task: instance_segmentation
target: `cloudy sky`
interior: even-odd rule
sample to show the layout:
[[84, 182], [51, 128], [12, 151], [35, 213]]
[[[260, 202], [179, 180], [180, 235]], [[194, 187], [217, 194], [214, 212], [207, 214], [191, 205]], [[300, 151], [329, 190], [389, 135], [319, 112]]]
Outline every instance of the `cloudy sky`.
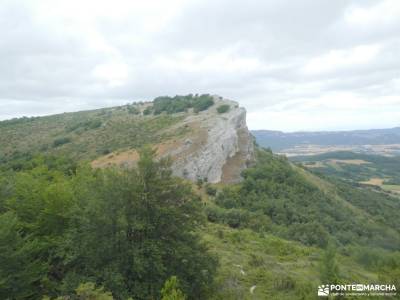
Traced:
[[145, 1], [123, 0], [104, 1], [98, 0], [0, 0], [0, 119], [24, 116], [42, 115], [122, 104], [140, 100], [150, 100], [157, 96], [191, 93], [213, 93], [238, 101], [248, 112], [247, 122], [251, 129], [269, 129], [289, 131], [304, 130], [332, 130], [392, 127], [400, 126], [400, 0], [258, 0]]

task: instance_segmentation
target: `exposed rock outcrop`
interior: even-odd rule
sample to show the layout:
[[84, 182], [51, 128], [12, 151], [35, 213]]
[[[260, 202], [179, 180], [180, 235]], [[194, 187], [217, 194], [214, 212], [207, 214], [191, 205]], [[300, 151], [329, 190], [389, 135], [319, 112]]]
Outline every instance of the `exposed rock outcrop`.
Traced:
[[[156, 148], [158, 157], [171, 157], [173, 174], [194, 181], [201, 179], [213, 183], [221, 182], [228, 183], [238, 182], [242, 171], [254, 158], [254, 142], [246, 124], [246, 112], [244, 108], [239, 107], [238, 103], [214, 95], [215, 104], [208, 109], [197, 113], [190, 111], [186, 113], [179, 113], [185, 118], [171, 127], [164, 129], [159, 135], [165, 134], [174, 138], [152, 146]], [[118, 165], [128, 167], [135, 165], [139, 157], [135, 149], [109, 154], [92, 162], [93, 167], [106, 167], [110, 165]], [[223, 113], [218, 113], [217, 108], [222, 105], [229, 105], [229, 110]]]
[[[254, 152], [253, 139], [247, 128], [246, 121], [246, 112], [244, 108], [240, 108], [238, 103], [215, 96], [215, 105], [205, 111], [195, 114], [191, 114], [186, 117], [180, 126], [188, 126], [192, 129], [192, 133], [180, 146], [165, 154], [173, 157], [173, 171], [175, 175], [181, 176], [194, 181], [198, 179], [206, 179], [210, 182], [214, 183], [222, 181], [225, 182], [236, 182], [240, 180], [240, 174], [247, 164], [253, 160]], [[224, 113], [218, 113], [217, 108], [221, 105], [229, 105], [230, 109]]]

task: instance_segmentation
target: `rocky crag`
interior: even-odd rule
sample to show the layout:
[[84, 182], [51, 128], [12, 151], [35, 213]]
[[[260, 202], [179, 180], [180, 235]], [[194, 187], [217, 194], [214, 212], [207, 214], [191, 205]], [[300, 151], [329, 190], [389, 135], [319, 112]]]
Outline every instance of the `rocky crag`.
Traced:
[[[198, 179], [204, 179], [213, 183], [222, 182], [236, 182], [240, 180], [240, 172], [253, 160], [254, 152], [254, 146], [253, 139], [247, 128], [246, 121], [246, 111], [235, 102], [215, 97], [215, 105], [205, 111], [198, 114], [189, 114], [179, 126], [189, 126], [192, 130], [192, 134], [188, 137], [176, 148], [171, 151], [167, 151], [164, 155], [170, 155], [173, 159], [173, 172], [177, 175], [194, 181]], [[221, 114], [216, 111], [219, 105], [229, 105], [230, 109], [226, 112]]]
[[[172, 168], [174, 175], [194, 181], [201, 179], [213, 183], [223, 182], [232, 183], [240, 181], [240, 173], [254, 160], [254, 140], [246, 125], [246, 111], [238, 103], [218, 96], [214, 96], [214, 104], [206, 110], [196, 113], [191, 110], [181, 114], [183, 120], [163, 130], [162, 134], [175, 137], [152, 146], [157, 150], [158, 157], [170, 157], [172, 161]], [[137, 152], [133, 148], [132, 150], [109, 154], [94, 161], [92, 165], [96, 167], [103, 167], [111, 164], [115, 164], [128, 166], [134, 164], [138, 158]], [[216, 109], [222, 105], [229, 105], [229, 110], [220, 114]]]

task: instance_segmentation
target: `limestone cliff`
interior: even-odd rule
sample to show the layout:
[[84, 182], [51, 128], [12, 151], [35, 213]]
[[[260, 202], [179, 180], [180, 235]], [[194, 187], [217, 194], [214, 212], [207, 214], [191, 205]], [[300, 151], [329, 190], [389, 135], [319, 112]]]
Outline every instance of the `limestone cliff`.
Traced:
[[[175, 148], [165, 152], [163, 156], [171, 156], [173, 159], [173, 170], [174, 174], [194, 181], [198, 179], [207, 179], [209, 182], [216, 183], [221, 181], [226, 182], [236, 182], [240, 180], [240, 174], [247, 164], [253, 160], [254, 153], [253, 144], [253, 139], [247, 128], [246, 121], [246, 112], [244, 108], [239, 107], [238, 103], [214, 96], [215, 105], [205, 111], [195, 114], [189, 114], [179, 126], [183, 126], [191, 128], [191, 134], [181, 143]], [[229, 111], [222, 113], [218, 113], [217, 108], [221, 105], [229, 105]]]
[[[196, 113], [191, 111], [175, 114], [183, 119], [169, 128], [164, 128], [159, 134], [173, 137], [153, 146], [157, 151], [158, 157], [170, 157], [172, 161], [173, 174], [193, 181], [200, 179], [213, 183], [222, 182], [229, 183], [241, 181], [240, 173], [254, 159], [254, 142], [246, 124], [246, 112], [244, 108], [239, 107], [238, 103], [218, 96], [213, 96], [215, 104], [204, 111]], [[91, 164], [95, 167], [104, 167], [114, 164], [128, 166], [135, 164], [138, 158], [135, 148], [130, 150], [114, 152], [98, 159]], [[229, 105], [229, 111], [220, 114], [216, 109], [222, 105]], [[152, 104], [147, 103], [146, 107]]]

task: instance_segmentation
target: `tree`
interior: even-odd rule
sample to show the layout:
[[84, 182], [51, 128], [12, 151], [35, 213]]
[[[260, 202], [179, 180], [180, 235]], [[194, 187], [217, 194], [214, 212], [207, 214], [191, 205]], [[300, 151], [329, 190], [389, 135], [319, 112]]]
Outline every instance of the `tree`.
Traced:
[[6, 212], [0, 216], [0, 299], [29, 299], [36, 298], [40, 295], [37, 286], [44, 278], [47, 270], [47, 266], [46, 262], [40, 261], [38, 254], [40, 253], [40, 243], [36, 240], [31, 240], [27, 237], [23, 237], [18, 228], [19, 226], [17, 216], [12, 212]]
[[338, 272], [339, 272], [338, 267], [336, 261], [336, 251], [335, 247], [331, 244], [329, 244], [327, 248], [324, 252], [320, 263], [320, 272], [321, 280], [323, 283], [330, 284], [334, 284], [338, 282], [338, 277], [339, 279]]
[[[46, 161], [41, 159], [31, 162], [19, 172], [0, 180], [0, 299], [25, 299], [38, 298], [42, 295], [53, 297], [60, 295], [75, 295], [75, 288], [84, 282], [92, 282], [97, 286], [103, 286], [118, 299], [158, 299], [164, 282], [172, 273], [180, 277], [180, 289], [191, 299], [204, 299], [211, 288], [217, 262], [207, 251], [207, 247], [201, 242], [196, 232], [204, 220], [199, 199], [192, 191], [191, 185], [178, 178], [173, 177], [168, 160], [154, 161], [155, 152], [148, 148], [143, 150], [137, 168], [93, 170], [88, 166], [81, 167], [72, 172], [57, 169], [65, 163], [57, 163], [50, 169]], [[90, 286], [83, 286], [90, 290]]]
[[172, 276], [165, 282], [164, 286], [161, 291], [161, 299], [164, 300], [185, 300], [186, 298], [182, 291], [179, 288], [179, 284], [178, 280], [176, 276]]
[[[112, 300], [114, 299], [111, 293], [109, 292], [104, 291], [104, 287], [97, 287], [97, 289], [95, 284], [91, 282], [86, 282], [88, 283], [83, 283], [78, 286], [73, 294], [69, 295], [60, 296], [54, 299], [55, 300], [68, 300], [72, 299], [87, 300]], [[51, 300], [51, 298], [47, 296], [43, 296], [42, 300]], [[130, 300], [132, 299], [127, 299]]]
[[86, 300], [113, 300], [112, 294], [109, 292], [105, 292], [103, 287], [97, 288], [96, 287], [94, 283], [88, 282], [89, 283], [80, 284], [76, 291], [77, 296], [79, 296], [79, 299]]
[[[1, 246], [1, 260], [5, 262], [0, 264], [2, 270], [8, 270], [0, 275], [0, 280], [4, 285], [2, 290], [13, 290], [24, 282], [31, 294], [36, 296], [41, 293], [54, 294], [57, 284], [64, 275], [63, 263], [58, 248], [69, 223], [70, 211], [73, 204], [73, 198], [68, 179], [61, 171], [50, 171], [47, 167], [42, 165], [31, 170], [18, 172], [12, 179], [12, 194], [4, 201], [7, 211], [0, 217], [8, 226], [2, 226]], [[19, 288], [21, 294], [25, 288]], [[10, 280], [4, 280], [9, 276]], [[23, 297], [16, 298], [23, 299]]]
[[216, 265], [215, 259], [209, 255], [206, 248], [200, 241], [195, 231], [202, 221], [201, 207], [197, 197], [193, 193], [190, 186], [179, 179], [173, 177], [167, 160], [154, 161], [155, 152], [147, 148], [140, 152], [140, 159], [136, 169], [117, 169], [97, 170], [93, 177], [77, 173], [76, 182], [77, 204], [72, 222], [64, 244], [64, 251], [69, 255], [66, 267], [69, 271], [64, 280], [64, 285], [69, 291], [80, 282], [94, 280], [101, 284], [118, 298], [127, 298], [142, 299], [157, 298], [165, 280], [173, 273], [180, 277], [182, 290], [194, 299], [204, 297], [211, 285]]

